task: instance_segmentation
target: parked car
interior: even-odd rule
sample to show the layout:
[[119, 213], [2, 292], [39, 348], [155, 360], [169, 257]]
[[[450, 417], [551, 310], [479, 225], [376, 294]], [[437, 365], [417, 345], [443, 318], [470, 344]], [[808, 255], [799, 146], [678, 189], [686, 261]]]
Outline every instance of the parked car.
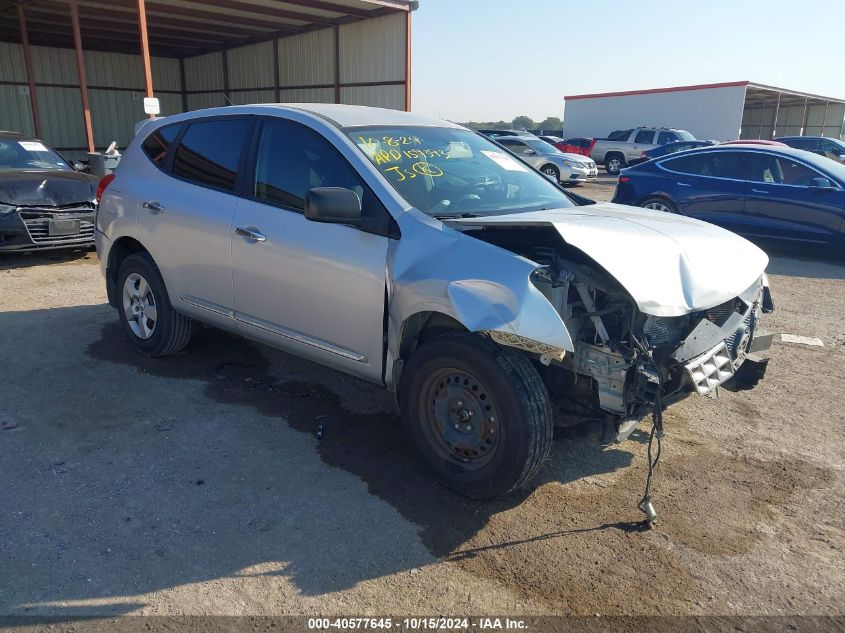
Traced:
[[0, 251], [20, 251], [92, 246], [94, 241], [95, 193], [97, 178], [81, 173], [41, 140], [20, 133], [0, 131]]
[[558, 149], [565, 153], [579, 154], [586, 156], [591, 156], [591, 150], [595, 144], [596, 140], [592, 138], [582, 138], [578, 137], [564, 140], [562, 146], [558, 146]]
[[561, 137], [550, 135], [541, 135], [537, 137], [561, 151], [563, 151], [560, 146], [563, 144], [563, 140]]
[[796, 136], [794, 137], [779, 137], [777, 140], [793, 148], [809, 151], [828, 158], [840, 163], [845, 164], [845, 142], [833, 138], [813, 136]]
[[526, 136], [535, 137], [535, 135], [528, 131], [524, 130], [505, 130], [483, 129], [478, 130], [478, 132], [490, 138], [496, 139], [505, 136]]
[[565, 154], [547, 143], [535, 137], [499, 137], [497, 142], [519, 156], [522, 159], [551, 178], [556, 182], [575, 185], [585, 182], [595, 180], [598, 172], [597, 167], [591, 159], [578, 155]]
[[598, 163], [604, 165], [608, 174], [617, 175], [621, 169], [640, 158], [643, 152], [668, 143], [679, 141], [695, 140], [694, 136], [687, 131], [668, 128], [657, 128], [642, 127], [630, 129], [613, 131], [606, 139], [597, 139], [591, 150], [591, 157]]
[[617, 423], [621, 439], [640, 417], [690, 393], [708, 393], [752, 364], [746, 354], [765, 345], [756, 328], [760, 312], [772, 304], [764, 272], [768, 259], [760, 249], [730, 232], [695, 220], [574, 198], [491, 140], [452, 123], [392, 110], [328, 104], [268, 105], [211, 108], [147, 121], [127, 148], [113, 178], [106, 179], [97, 218], [97, 248], [109, 299], [130, 342], [141, 354], [164, 357], [188, 346], [194, 321], [207, 323], [395, 390], [406, 433], [422, 459], [445, 485], [473, 497], [492, 497], [529, 483], [550, 454], [555, 406], [568, 407], [575, 419], [598, 416]]
[[720, 144], [656, 159], [624, 170], [617, 185], [614, 202], [680, 214], [720, 225], [747, 237], [829, 244], [842, 244], [845, 219], [845, 166], [808, 152], [791, 148], [748, 144], [724, 145]]
[[697, 148], [704, 147], [716, 144], [716, 141], [710, 140], [693, 140], [689, 141], [678, 141], [659, 146], [647, 151], [643, 152], [639, 160], [631, 161], [632, 165], [648, 160], [652, 160], [670, 154]]

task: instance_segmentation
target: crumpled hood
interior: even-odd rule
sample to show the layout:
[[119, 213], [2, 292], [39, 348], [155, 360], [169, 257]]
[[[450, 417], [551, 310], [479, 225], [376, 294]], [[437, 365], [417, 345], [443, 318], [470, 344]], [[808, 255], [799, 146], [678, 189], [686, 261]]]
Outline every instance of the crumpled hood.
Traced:
[[18, 170], [0, 171], [0, 203], [16, 206], [63, 206], [77, 203], [90, 202], [94, 199], [96, 178], [74, 171]]
[[477, 218], [457, 219], [446, 222], [475, 226], [526, 226], [547, 224], [553, 226], [568, 244], [582, 251], [597, 262], [627, 290], [643, 313], [659, 316], [678, 316], [717, 305], [737, 296], [752, 285], [764, 272], [769, 259], [762, 250], [738, 235], [708, 223], [678, 215], [609, 203], [598, 203], [592, 205], [563, 209]]

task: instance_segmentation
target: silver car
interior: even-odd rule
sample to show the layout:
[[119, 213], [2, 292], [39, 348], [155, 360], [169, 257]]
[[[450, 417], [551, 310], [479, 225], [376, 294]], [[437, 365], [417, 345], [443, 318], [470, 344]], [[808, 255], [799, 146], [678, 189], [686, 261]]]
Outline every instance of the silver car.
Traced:
[[97, 216], [96, 243], [109, 298], [132, 345], [145, 355], [174, 355], [188, 346], [194, 321], [208, 323], [394, 390], [408, 436], [423, 460], [442, 483], [472, 497], [494, 497], [529, 483], [549, 455], [554, 425], [601, 418], [623, 439], [640, 419], [653, 413], [656, 425], [665, 402], [741, 380], [750, 365], [757, 380], [765, 363], [752, 355], [766, 344], [757, 321], [772, 305], [764, 273], [768, 257], [746, 239], [694, 219], [573, 197], [490, 140], [454, 124], [396, 111], [352, 106], [315, 104], [234, 106], [188, 113], [145, 122], [127, 149], [113, 179], [106, 180]]
[[533, 136], [509, 137], [496, 138], [497, 142], [516, 154], [523, 160], [542, 172], [556, 182], [575, 185], [596, 179], [598, 172], [596, 164], [592, 159], [583, 155], [564, 153], [540, 138]]

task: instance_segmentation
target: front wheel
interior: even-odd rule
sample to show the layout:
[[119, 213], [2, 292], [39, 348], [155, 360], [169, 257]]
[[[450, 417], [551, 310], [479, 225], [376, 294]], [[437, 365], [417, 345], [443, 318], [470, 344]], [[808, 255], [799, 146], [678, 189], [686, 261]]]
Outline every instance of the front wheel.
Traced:
[[560, 173], [557, 167], [553, 165], [547, 165], [542, 168], [541, 172], [551, 179], [556, 183], [560, 183]]
[[644, 208], [670, 213], [678, 213], [677, 208], [674, 203], [667, 199], [662, 197], [649, 197], [639, 205]]
[[493, 498], [524, 486], [532, 479], [548, 456], [552, 442], [553, 418], [548, 392], [537, 371], [525, 355], [514, 349], [500, 346], [483, 336], [466, 333], [449, 333], [434, 338], [422, 345], [410, 358], [400, 386], [400, 401], [403, 425], [410, 440], [422, 460], [443, 485], [472, 498]]

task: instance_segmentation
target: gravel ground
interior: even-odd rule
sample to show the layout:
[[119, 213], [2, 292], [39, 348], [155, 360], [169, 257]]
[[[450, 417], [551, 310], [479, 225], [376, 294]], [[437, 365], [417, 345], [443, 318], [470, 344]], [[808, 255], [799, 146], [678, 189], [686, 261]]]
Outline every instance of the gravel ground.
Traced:
[[[390, 395], [374, 387], [291, 356], [203, 328], [184, 355], [167, 360], [142, 358], [128, 349], [106, 297], [94, 253], [0, 256], [0, 338], [5, 356], [0, 383], [0, 423], [14, 427], [0, 432], [0, 614], [489, 614], [842, 614], [845, 595], [843, 452], [845, 448], [845, 265], [792, 256], [773, 256], [769, 270], [778, 311], [765, 320], [769, 330], [822, 338], [824, 348], [776, 343], [766, 379], [756, 390], [686, 400], [667, 411], [665, 452], [656, 480], [657, 529], [641, 532], [637, 507], [646, 474], [644, 430], [623, 444], [600, 448], [597, 429], [587, 426], [557, 433], [551, 457], [532, 490], [496, 502], [474, 503], [444, 490], [427, 477], [404, 444]], [[612, 181], [582, 187], [578, 193], [606, 200], [613, 193]]]

